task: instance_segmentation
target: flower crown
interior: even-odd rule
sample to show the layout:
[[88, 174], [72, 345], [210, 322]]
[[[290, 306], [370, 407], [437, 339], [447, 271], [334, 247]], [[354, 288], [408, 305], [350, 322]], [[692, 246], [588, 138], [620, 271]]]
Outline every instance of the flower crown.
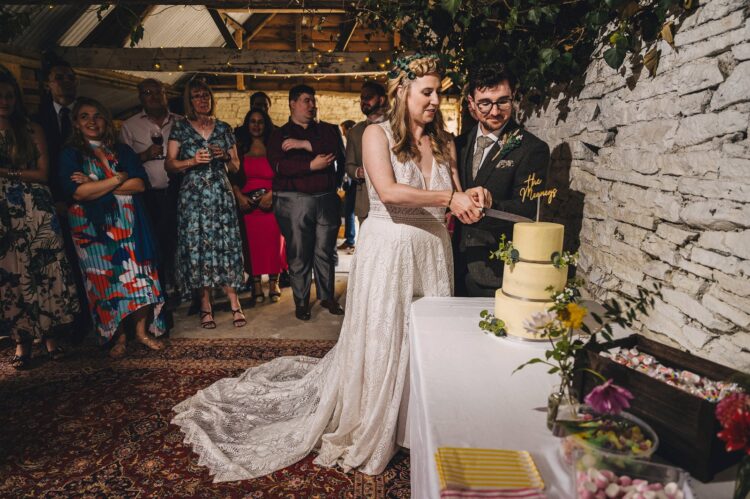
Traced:
[[395, 60], [393, 64], [393, 68], [389, 71], [387, 75], [389, 79], [394, 79], [398, 78], [401, 72], [405, 73], [408, 79], [414, 80], [417, 76], [409, 66], [414, 60], [426, 58], [429, 59], [439, 59], [436, 54], [424, 55], [416, 52], [415, 54], [401, 57]]

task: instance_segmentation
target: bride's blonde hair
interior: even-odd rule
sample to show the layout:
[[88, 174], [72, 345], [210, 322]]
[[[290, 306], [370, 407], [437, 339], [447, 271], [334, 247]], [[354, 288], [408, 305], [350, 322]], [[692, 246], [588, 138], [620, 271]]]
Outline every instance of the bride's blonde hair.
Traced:
[[[411, 159], [421, 160], [421, 155], [409, 127], [410, 117], [407, 107], [407, 97], [409, 88], [415, 79], [429, 74], [437, 75], [442, 81], [442, 71], [440, 67], [439, 60], [436, 55], [422, 56], [417, 54], [397, 60], [388, 75], [388, 95], [390, 106], [388, 113], [388, 118], [391, 126], [394, 142], [392, 150], [399, 162], [403, 163]], [[451, 135], [445, 131], [443, 118], [439, 107], [436, 111], [434, 120], [425, 126], [425, 134], [429, 137], [433, 154], [437, 162], [442, 163], [448, 162], [449, 156], [449, 144], [452, 139]], [[404, 88], [403, 99], [398, 94], [399, 88]]]

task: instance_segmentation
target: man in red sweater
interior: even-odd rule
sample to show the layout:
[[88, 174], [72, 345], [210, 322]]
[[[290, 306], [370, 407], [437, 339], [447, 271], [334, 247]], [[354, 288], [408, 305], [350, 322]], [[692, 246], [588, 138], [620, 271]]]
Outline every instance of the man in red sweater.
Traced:
[[273, 182], [274, 212], [282, 233], [286, 240], [290, 278], [295, 302], [295, 316], [301, 320], [309, 320], [311, 316], [309, 304], [312, 272], [314, 268], [316, 280], [316, 293], [323, 307], [333, 314], [340, 315], [345, 313], [334, 296], [336, 238], [341, 224], [340, 211], [340, 200], [336, 192], [344, 173], [344, 151], [341, 135], [336, 125], [315, 121], [317, 110], [314, 89], [306, 85], [297, 85], [289, 91], [290, 120], [272, 133], [269, 140], [268, 153], [269, 161], [275, 173]]

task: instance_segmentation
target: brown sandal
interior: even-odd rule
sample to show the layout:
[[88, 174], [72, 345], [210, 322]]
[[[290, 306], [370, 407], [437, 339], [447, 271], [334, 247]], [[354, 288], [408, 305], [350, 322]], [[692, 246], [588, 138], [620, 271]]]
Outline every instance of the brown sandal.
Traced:
[[[200, 315], [201, 327], [205, 329], [216, 329], [216, 324], [212, 316], [212, 311], [207, 311], [201, 310]], [[203, 318], [211, 316], [211, 319], [204, 321]]]
[[161, 342], [147, 335], [143, 335], [145, 336], [136, 335], [135, 340], [141, 344], [151, 350], [158, 351], [164, 349], [165, 345]]

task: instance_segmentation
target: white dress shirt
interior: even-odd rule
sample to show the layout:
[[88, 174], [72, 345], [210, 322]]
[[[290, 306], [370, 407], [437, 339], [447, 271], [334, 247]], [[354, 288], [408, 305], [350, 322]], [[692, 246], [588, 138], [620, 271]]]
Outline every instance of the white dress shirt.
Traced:
[[[138, 155], [152, 146], [151, 133], [155, 130], [160, 130], [163, 137], [163, 156], [166, 156], [166, 148], [173, 124], [179, 116], [169, 112], [161, 128], [151, 120], [144, 110], [123, 122], [120, 133], [120, 140], [132, 148]], [[154, 159], [143, 163], [152, 189], [166, 189], [169, 184], [169, 179], [164, 166], [165, 159]]]

